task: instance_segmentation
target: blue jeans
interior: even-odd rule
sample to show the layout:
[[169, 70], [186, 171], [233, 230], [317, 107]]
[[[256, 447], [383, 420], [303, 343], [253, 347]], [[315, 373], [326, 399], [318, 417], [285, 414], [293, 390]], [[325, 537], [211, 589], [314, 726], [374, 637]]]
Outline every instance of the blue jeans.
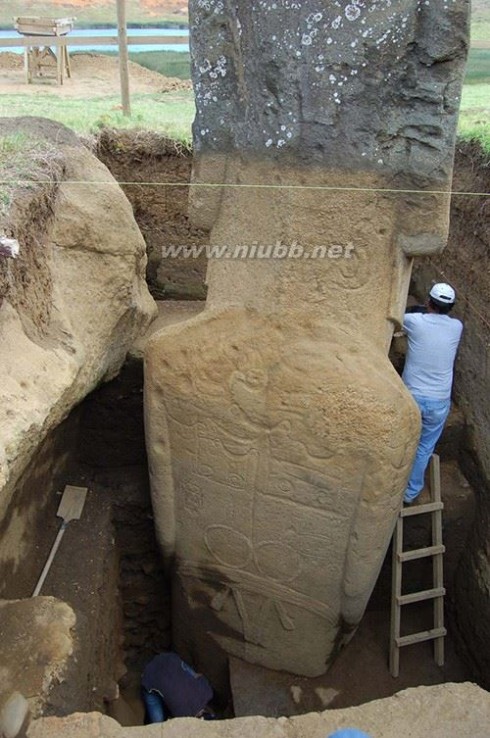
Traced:
[[158, 692], [154, 691], [150, 691], [144, 688], [141, 691], [143, 701], [145, 708], [145, 724], [150, 724], [164, 722], [166, 718], [165, 705], [164, 700]]
[[410, 478], [403, 498], [405, 502], [409, 503], [414, 501], [423, 489], [425, 472], [436, 444], [441, 435], [450, 410], [450, 400], [436, 400], [413, 395], [421, 412], [422, 422], [421, 434]]

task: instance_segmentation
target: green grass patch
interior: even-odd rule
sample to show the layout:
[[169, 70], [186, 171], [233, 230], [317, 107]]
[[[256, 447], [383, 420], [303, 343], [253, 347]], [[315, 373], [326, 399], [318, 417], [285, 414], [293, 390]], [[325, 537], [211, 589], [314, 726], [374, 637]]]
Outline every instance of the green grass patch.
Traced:
[[33, 95], [26, 94], [18, 95], [1, 95], [0, 100], [0, 116], [37, 116], [48, 117], [64, 124], [80, 133], [93, 133], [105, 126], [117, 128], [142, 128], [160, 132], [171, 138], [188, 143], [191, 139], [191, 126], [195, 111], [193, 92], [189, 90], [166, 93], [144, 94], [133, 94], [131, 100], [132, 114], [129, 119], [122, 114], [119, 96], [106, 96], [89, 99], [83, 98], [62, 99], [48, 93]]
[[20, 189], [27, 190], [33, 189], [43, 182], [49, 182], [55, 180], [60, 170], [60, 154], [56, 147], [51, 143], [44, 140], [38, 140], [21, 132], [0, 136], [0, 221], [8, 216], [9, 209], [14, 197], [14, 193]]
[[488, 0], [472, 0], [471, 7], [471, 38], [472, 42], [483, 41], [490, 41], [490, 5]]
[[148, 52], [130, 53], [129, 56], [131, 60], [153, 71], [155, 71], [167, 77], [175, 77], [187, 80], [191, 79], [191, 62], [189, 52], [157, 51], [150, 51]]
[[488, 82], [476, 82], [472, 84], [466, 84], [463, 89], [460, 112], [458, 133], [460, 137], [466, 140], [473, 140], [478, 141], [486, 152], [490, 153], [490, 101], [489, 86]]
[[[191, 126], [195, 111], [193, 94], [191, 90], [166, 93], [132, 94], [132, 116], [128, 119], [122, 115], [119, 95], [87, 99], [69, 98], [61, 99], [49, 93], [42, 94], [1, 95], [0, 100], [0, 116], [24, 115], [33, 115], [52, 118], [81, 133], [95, 132], [104, 126], [116, 128], [140, 128], [156, 131], [186, 143], [191, 142]], [[469, 57], [462, 97], [459, 127], [459, 134], [462, 138], [478, 140], [486, 151], [490, 149], [490, 49], [472, 49]], [[190, 78], [190, 59], [188, 53], [160, 51], [129, 54], [132, 60], [163, 75], [185, 79]]]
[[488, 16], [475, 19], [471, 25], [471, 42], [474, 43], [480, 41], [486, 41], [490, 40], [490, 18], [488, 17], [490, 14], [490, 9], [487, 15]]
[[469, 126], [460, 130], [459, 134], [459, 138], [465, 141], [478, 143], [481, 148], [488, 158], [489, 163], [490, 161], [490, 126], [482, 127], [480, 123], [473, 127]]
[[0, 177], [2, 181], [0, 183], [0, 218], [4, 218], [8, 212], [12, 198], [14, 187], [12, 183], [13, 179], [17, 180], [18, 176], [17, 172], [22, 158], [26, 143], [26, 137], [22, 134], [14, 134], [0, 137]]
[[[465, 85], [477, 84], [485, 82], [488, 86], [490, 82], [490, 49], [476, 49], [474, 48], [470, 50], [466, 67], [465, 81]], [[487, 104], [490, 108], [490, 88], [488, 88], [486, 94]]]
[[[129, 55], [130, 60], [150, 70], [155, 71], [167, 77], [174, 77], [186, 80], [189, 80], [191, 76], [191, 67], [190, 54], [187, 52], [165, 51], [131, 52], [130, 50]], [[117, 51], [97, 51], [97, 53], [117, 57]]]
[[[193, 92], [189, 90], [166, 93], [140, 94], [131, 95], [132, 117], [127, 119], [121, 112], [119, 95], [107, 96], [89, 99], [83, 98], [59, 98], [49, 93], [33, 95], [25, 94], [0, 96], [0, 116], [23, 116], [28, 115], [47, 117], [56, 120], [81, 133], [93, 133], [105, 126], [116, 128], [141, 128], [160, 132], [171, 138], [187, 143], [191, 142], [191, 127], [195, 112]], [[459, 132], [462, 137], [477, 139], [488, 149], [490, 139], [490, 105], [488, 93], [489, 85], [481, 81], [464, 86], [463, 92], [459, 125]]]

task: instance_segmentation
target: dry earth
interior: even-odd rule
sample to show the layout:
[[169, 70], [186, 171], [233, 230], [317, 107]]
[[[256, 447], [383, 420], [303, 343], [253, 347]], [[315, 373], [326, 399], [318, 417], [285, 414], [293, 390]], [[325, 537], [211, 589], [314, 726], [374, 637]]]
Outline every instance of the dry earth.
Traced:
[[[72, 79], [65, 79], [63, 86], [58, 86], [54, 79], [37, 80], [31, 85], [26, 85], [22, 56], [11, 52], [2, 52], [0, 56], [0, 94], [16, 94], [28, 92], [33, 95], [54, 94], [62, 98], [79, 97], [91, 97], [117, 95], [120, 89], [118, 58], [92, 53], [76, 53], [72, 55]], [[191, 82], [174, 78], [167, 78], [157, 72], [149, 70], [134, 62], [130, 62], [130, 84], [133, 93], [159, 93], [191, 89]]]
[[[85, 12], [92, 8], [106, 8], [108, 16], [115, 13], [115, 4], [114, 0], [50, 0], [43, 2], [44, 14], [46, 14], [46, 10], [57, 15], [78, 15], [81, 19]], [[139, 0], [140, 8], [142, 16], [149, 15], [157, 19], [168, 15], [187, 16], [188, 8], [188, 4], [187, 0]], [[28, 15], [32, 15], [36, 13], [36, 9], [37, 0], [24, 0], [22, 3], [22, 9], [14, 7], [12, 9], [12, 15], [21, 14]], [[14, 5], [20, 5], [19, 1]]]

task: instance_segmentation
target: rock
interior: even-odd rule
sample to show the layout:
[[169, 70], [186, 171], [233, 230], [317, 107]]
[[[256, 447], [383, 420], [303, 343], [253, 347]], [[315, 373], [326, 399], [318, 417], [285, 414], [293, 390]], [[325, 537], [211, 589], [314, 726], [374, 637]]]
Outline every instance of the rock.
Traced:
[[270, 668], [310, 676], [321, 675], [353, 633], [362, 616], [388, 546], [419, 435], [418, 412], [387, 357], [394, 328], [399, 326], [406, 301], [413, 254], [440, 250], [446, 241], [451, 170], [459, 97], [467, 48], [468, 4], [465, 0], [439, 5], [413, 2], [337, 5], [320, 0], [280, 3], [238, 0], [231, 11], [227, 4], [190, 0], [190, 12], [197, 115], [193, 131], [196, 154], [191, 205], [194, 226], [210, 229], [216, 256], [208, 263], [208, 298], [204, 314], [152, 336], [146, 351], [147, 433], [155, 517], [160, 543], [175, 575], [173, 640], [182, 656], [192, 657], [216, 686], [226, 673], [226, 653]]
[[[216, 657], [212, 657], [210, 637], [228, 653], [273, 668], [314, 676], [323, 673], [338, 640], [348, 639], [361, 616], [385, 554], [416, 439], [417, 418], [391, 365], [356, 333], [350, 333], [350, 346], [343, 345], [345, 334], [309, 313], [269, 318], [257, 312], [232, 309], [216, 311], [208, 308], [200, 317], [155, 335], [148, 344], [146, 366], [150, 463], [156, 524], [168, 558], [175, 556], [179, 581], [174, 598], [173, 635], [182, 646], [191, 638], [195, 648], [207, 648], [205, 672], [215, 684]], [[170, 486], [166, 460], [172, 463], [174, 486]], [[172, 540], [172, 520], [179, 532]], [[171, 444], [173, 458], [164, 455]]]
[[[6, 601], [0, 599], [0, 703], [1, 707], [0, 725], [5, 733], [16, 736], [27, 715], [27, 706], [34, 717], [40, 714], [53, 686], [61, 680], [74, 650], [74, 631], [76, 620], [73, 610], [66, 604], [52, 597], [37, 597], [29, 600]], [[27, 695], [27, 702], [22, 695]]]
[[277, 719], [256, 717], [210, 722], [187, 718], [172, 720], [159, 725], [140, 727], [121, 727], [111, 718], [95, 713], [73, 715], [63, 719], [49, 718], [34, 721], [29, 727], [28, 738], [107, 738], [215, 738], [324, 738], [340, 727], [357, 727], [376, 738], [428, 738], [487, 738], [490, 718], [490, 695], [474, 684], [449, 684], [405, 690], [389, 698], [342, 710], [329, 710], [288, 719], [283, 717]]
[[[0, 516], [5, 522], [7, 514], [18, 523], [0, 543], [0, 567], [6, 559], [13, 563], [15, 573], [25, 552], [22, 545], [22, 512], [16, 510], [13, 496], [17, 481], [42, 441], [97, 384], [117, 373], [133, 341], [147, 326], [156, 310], [145, 283], [145, 244], [134, 220], [129, 203], [108, 171], [78, 140], [73, 132], [52, 121], [24, 118], [20, 119], [0, 119], [0, 137], [15, 133], [37, 143], [44, 158], [33, 176], [36, 181], [15, 192], [5, 228], [20, 243], [20, 256], [14, 261], [0, 259], [0, 292], [4, 298], [0, 307], [1, 353], [0, 370]], [[34, 162], [28, 159], [22, 166], [34, 169]]]
[[29, 706], [27, 701], [23, 695], [18, 692], [13, 692], [6, 700], [0, 711], [0, 734], [4, 738], [18, 738], [22, 728], [26, 723], [29, 716]]

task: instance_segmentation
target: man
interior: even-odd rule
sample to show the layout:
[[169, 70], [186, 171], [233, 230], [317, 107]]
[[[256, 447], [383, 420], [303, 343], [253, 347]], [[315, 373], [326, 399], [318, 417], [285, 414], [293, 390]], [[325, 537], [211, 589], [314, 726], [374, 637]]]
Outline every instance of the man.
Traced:
[[208, 705], [213, 695], [213, 690], [207, 679], [202, 674], [198, 674], [175, 653], [167, 652], [155, 656], [145, 667], [141, 680], [143, 701], [145, 705], [145, 724], [162, 722], [171, 717], [197, 717], [205, 719], [213, 719], [214, 715]]
[[424, 487], [424, 475], [431, 456], [438, 441], [449, 413], [454, 363], [463, 328], [462, 322], [448, 316], [454, 305], [456, 297], [454, 289], [447, 283], [437, 283], [430, 290], [426, 309], [416, 308], [417, 312], [410, 311], [405, 314], [403, 327], [408, 339], [408, 349], [404, 371], [402, 377], [405, 384], [412, 394], [420, 410], [422, 421], [421, 434], [410, 478], [403, 499], [406, 504], [412, 504]]

